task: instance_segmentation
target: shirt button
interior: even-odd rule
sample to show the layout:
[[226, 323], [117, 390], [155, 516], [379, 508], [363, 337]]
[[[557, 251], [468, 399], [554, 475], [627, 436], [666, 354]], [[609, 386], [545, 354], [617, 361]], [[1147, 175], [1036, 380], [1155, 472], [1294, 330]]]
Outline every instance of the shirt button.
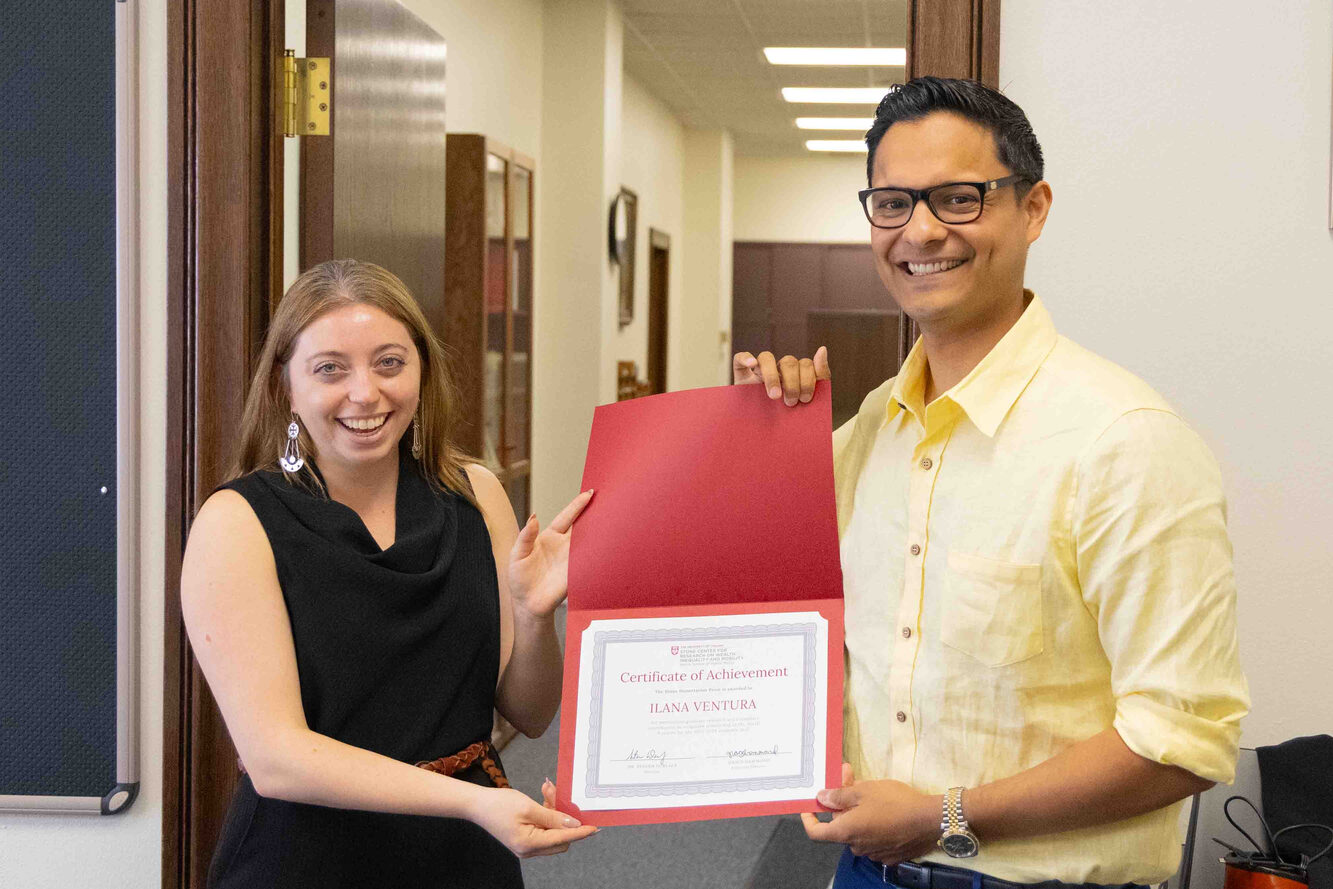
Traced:
[[906, 713], [902, 711], [898, 711], [896, 714], [896, 720], [900, 723], [905, 723], [907, 719]]
[[904, 639], [910, 639], [912, 632], [911, 628], [904, 626], [901, 631]]
[[921, 551], [921, 547], [917, 544], [912, 544], [910, 548], [910, 553], [915, 556], [919, 555]]
[[920, 461], [920, 465], [923, 470], [928, 470], [932, 467], [933, 463], [930, 457], [925, 457]]

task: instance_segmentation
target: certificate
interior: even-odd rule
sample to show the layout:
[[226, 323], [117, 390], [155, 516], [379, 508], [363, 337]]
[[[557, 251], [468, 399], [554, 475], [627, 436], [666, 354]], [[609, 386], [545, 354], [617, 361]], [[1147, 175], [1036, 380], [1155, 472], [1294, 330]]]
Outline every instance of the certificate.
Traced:
[[575, 526], [571, 545], [557, 806], [588, 824], [609, 825], [816, 811], [815, 793], [840, 781], [843, 671], [843, 607], [832, 472], [830, 401], [827, 382], [819, 382], [812, 403], [793, 408], [769, 400], [761, 386], [732, 386], [672, 393], [597, 408], [582, 485], [597, 492]]
[[582, 633], [579, 699], [586, 704], [575, 741], [571, 800], [584, 811], [762, 802], [780, 795], [806, 799], [825, 786], [828, 622], [818, 611], [790, 613], [592, 621]]

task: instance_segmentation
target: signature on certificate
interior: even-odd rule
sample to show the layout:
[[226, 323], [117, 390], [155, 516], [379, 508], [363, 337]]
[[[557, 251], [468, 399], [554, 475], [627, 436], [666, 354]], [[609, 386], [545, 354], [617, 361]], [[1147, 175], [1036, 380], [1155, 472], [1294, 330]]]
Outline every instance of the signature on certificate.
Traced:
[[757, 756], [772, 756], [780, 754], [777, 744], [770, 748], [756, 749], [743, 749], [729, 750], [726, 755], [730, 759], [736, 759]]
[[663, 762], [667, 761], [667, 754], [665, 750], [661, 751], [650, 749], [644, 753], [640, 753], [638, 749], [634, 748], [629, 753], [625, 761], [648, 761]]

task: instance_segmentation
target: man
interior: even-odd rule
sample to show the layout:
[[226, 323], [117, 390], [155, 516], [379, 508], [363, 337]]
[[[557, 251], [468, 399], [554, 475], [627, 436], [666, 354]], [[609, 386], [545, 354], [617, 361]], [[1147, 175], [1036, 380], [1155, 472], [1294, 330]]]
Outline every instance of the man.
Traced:
[[[1027, 250], [1043, 230], [1052, 199], [1037, 141], [1024, 114], [1011, 100], [976, 82], [921, 77], [887, 94], [867, 135], [869, 189], [861, 193], [878, 273], [890, 295], [922, 332], [899, 374], [866, 397], [857, 417], [835, 433], [835, 471], [846, 606], [845, 786], [819, 795], [835, 816], [827, 823], [805, 816], [812, 839], [847, 844], [836, 878], [837, 889], [891, 883], [911, 889], [1000, 889], [1011, 883], [1154, 884], [1174, 873], [1180, 857], [1179, 801], [1233, 775], [1240, 720], [1248, 709], [1248, 690], [1238, 665], [1233, 580], [1219, 471], [1206, 446], [1147, 384], [1058, 335], [1042, 302], [1023, 286]], [[735, 381], [761, 383], [789, 404], [809, 400], [816, 378], [829, 376], [823, 348], [811, 360], [737, 354]]]

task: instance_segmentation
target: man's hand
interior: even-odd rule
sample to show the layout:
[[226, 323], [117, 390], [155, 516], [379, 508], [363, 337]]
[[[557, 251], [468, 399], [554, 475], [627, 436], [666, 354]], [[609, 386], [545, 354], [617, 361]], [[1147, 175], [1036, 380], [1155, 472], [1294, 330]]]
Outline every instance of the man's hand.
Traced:
[[817, 796], [818, 801], [834, 811], [832, 820], [825, 823], [808, 813], [801, 816], [808, 836], [815, 841], [847, 844], [854, 854], [890, 865], [922, 856], [935, 848], [939, 836], [942, 805], [942, 797], [924, 794], [901, 782], [889, 780], [861, 782], [851, 781], [850, 766], [843, 765], [843, 788], [822, 790]]
[[757, 358], [748, 352], [735, 353], [733, 360], [733, 383], [763, 383], [771, 399], [783, 398], [785, 404], [791, 406], [800, 403], [807, 403], [812, 399], [817, 379], [827, 380], [831, 379], [826, 348], [821, 346], [816, 351], [813, 359], [798, 359], [789, 355], [776, 360], [771, 352], [762, 352]]

